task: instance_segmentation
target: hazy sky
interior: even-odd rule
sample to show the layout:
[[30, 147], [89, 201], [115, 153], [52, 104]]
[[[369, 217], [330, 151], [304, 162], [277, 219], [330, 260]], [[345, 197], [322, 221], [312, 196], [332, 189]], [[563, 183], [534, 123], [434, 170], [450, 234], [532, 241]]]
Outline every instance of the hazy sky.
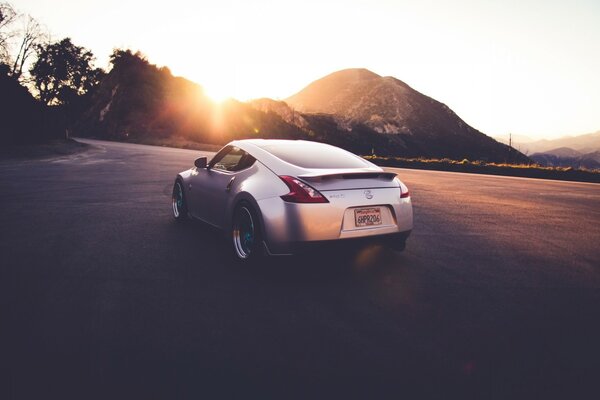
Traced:
[[29, 13], [47, 26], [57, 40], [69, 35], [75, 44], [91, 49], [97, 57], [99, 66], [107, 67], [109, 54], [115, 46], [142, 51], [152, 63], [168, 66], [174, 74], [184, 76], [201, 84], [214, 97], [232, 96], [242, 100], [259, 97], [286, 98], [314, 80], [339, 69], [365, 67], [381, 75], [390, 75], [402, 80], [417, 90], [446, 104], [468, 123], [489, 135], [520, 134], [541, 138], [600, 131], [600, 0], [517, 0], [487, 1], [456, 0], [448, 1], [326, 0], [278, 1], [268, 0], [165, 1], [85, 0], [9, 0], [18, 11]]

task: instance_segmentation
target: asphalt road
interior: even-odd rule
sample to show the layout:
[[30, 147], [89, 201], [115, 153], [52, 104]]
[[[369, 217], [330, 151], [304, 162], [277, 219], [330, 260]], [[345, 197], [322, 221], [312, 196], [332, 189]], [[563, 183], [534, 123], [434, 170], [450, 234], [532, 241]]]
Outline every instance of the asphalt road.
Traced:
[[89, 141], [95, 147], [81, 154], [44, 160], [0, 160], [0, 398], [291, 398], [474, 398], [478, 399], [543, 398], [598, 398], [600, 369], [600, 185], [430, 171], [396, 170], [412, 192], [416, 225], [404, 253], [379, 248], [365, 248], [353, 260], [334, 253], [313, 254], [303, 258], [278, 258], [258, 270], [239, 269], [228, 259], [229, 243], [214, 231], [198, 223], [179, 225], [171, 217], [170, 194], [174, 174], [189, 167], [201, 152], [147, 146]]

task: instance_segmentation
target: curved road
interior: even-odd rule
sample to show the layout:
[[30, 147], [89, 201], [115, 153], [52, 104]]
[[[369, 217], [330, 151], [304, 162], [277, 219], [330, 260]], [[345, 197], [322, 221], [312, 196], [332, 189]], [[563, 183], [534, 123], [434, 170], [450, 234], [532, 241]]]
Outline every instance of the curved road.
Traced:
[[175, 173], [189, 167], [201, 152], [148, 146], [83, 140], [93, 146], [88, 152], [43, 160], [0, 160], [0, 340], [0, 397], [7, 399], [44, 398], [348, 398], [597, 398], [600, 360], [600, 185], [480, 175], [398, 169], [398, 173], [412, 191], [416, 225], [405, 252], [396, 253], [380, 248], [365, 248], [352, 260], [334, 253], [314, 254], [301, 258], [278, 258], [257, 270], [242, 270], [230, 262], [228, 243], [215, 232], [198, 223], [176, 225], [170, 214], [170, 190]]

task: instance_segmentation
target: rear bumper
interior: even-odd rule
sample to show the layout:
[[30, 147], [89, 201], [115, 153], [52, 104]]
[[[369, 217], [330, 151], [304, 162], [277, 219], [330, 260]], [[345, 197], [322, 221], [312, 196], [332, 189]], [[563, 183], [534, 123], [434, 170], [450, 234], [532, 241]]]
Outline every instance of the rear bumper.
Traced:
[[307, 241], [298, 241], [286, 243], [279, 243], [275, 246], [271, 246], [265, 242], [265, 249], [267, 254], [273, 256], [303, 254], [310, 253], [316, 251], [334, 251], [338, 250], [342, 251], [349, 248], [356, 248], [370, 244], [377, 244], [390, 245], [397, 249], [403, 248], [406, 241], [411, 234], [411, 230], [400, 232], [389, 234], [352, 238], [331, 240]]
[[[412, 231], [413, 225], [413, 212], [410, 198], [399, 198], [397, 189], [372, 189], [373, 199], [366, 199], [362, 191], [345, 191], [341, 193], [329, 193], [329, 203], [317, 204], [307, 204], [287, 203], [279, 197], [257, 200], [264, 230], [263, 237], [269, 252], [273, 254], [290, 254], [307, 245], [312, 246], [321, 242], [330, 243], [355, 239], [366, 240], [399, 234]], [[360, 207], [377, 207], [381, 209], [382, 215], [382, 224], [375, 227], [357, 228], [354, 224], [354, 209]]]

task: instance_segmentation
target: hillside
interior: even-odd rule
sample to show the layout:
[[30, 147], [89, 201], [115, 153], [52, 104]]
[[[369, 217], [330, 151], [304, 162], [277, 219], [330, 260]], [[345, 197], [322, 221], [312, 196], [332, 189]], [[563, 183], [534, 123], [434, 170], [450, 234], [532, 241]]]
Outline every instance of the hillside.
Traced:
[[516, 162], [528, 162], [527, 158], [515, 151], [509, 152], [509, 148], [469, 126], [445, 105], [416, 91], [405, 83], [393, 77], [382, 77], [366, 69], [348, 69], [333, 73], [312, 83], [299, 92], [284, 100], [295, 109], [308, 114], [321, 113], [334, 115], [340, 127], [350, 129], [356, 126], [363, 125], [379, 134], [386, 135], [392, 140], [403, 144], [403, 156], [420, 156], [440, 158], [445, 157], [459, 159], [465, 158], [475, 160], [505, 161], [509, 158]]
[[145, 138], [184, 138], [199, 142], [221, 144], [236, 138], [247, 137], [270, 137], [274, 131], [280, 137], [297, 138], [305, 136], [302, 131], [285, 122], [278, 116], [261, 112], [246, 104], [231, 100], [219, 105], [211, 101], [203, 92], [202, 87], [183, 78], [173, 76], [167, 68], [158, 68], [140, 57], [124, 51], [120, 58], [115, 60], [113, 69], [101, 83], [92, 101], [92, 105], [75, 126], [75, 133], [80, 135], [127, 141], [141, 141]]
[[[138, 55], [123, 50], [113, 61], [113, 68], [100, 84], [92, 98], [90, 107], [74, 126], [73, 134], [116, 140], [141, 142], [179, 140], [216, 144], [223, 144], [233, 139], [244, 138], [290, 138], [322, 141], [342, 147], [359, 154], [376, 154], [386, 156], [441, 157], [476, 160], [505, 161], [510, 157], [508, 149], [469, 127], [468, 134], [451, 128], [458, 118], [442, 104], [442, 115], [413, 105], [408, 125], [420, 123], [424, 125], [399, 134], [382, 132], [372, 121], [351, 120], [332, 112], [299, 112], [284, 102], [262, 99], [247, 103], [231, 100], [218, 105], [205, 95], [201, 86], [180, 77], [174, 77], [168, 69], [155, 67]], [[370, 111], [361, 111], [365, 103], [358, 104], [354, 109], [357, 114], [368, 112], [375, 113], [380, 106], [384, 115], [386, 101], [384, 96], [378, 106], [371, 104]], [[527, 162], [527, 159], [513, 152], [514, 161]], [[370, 79], [372, 72], [358, 77], [357, 82]], [[440, 104], [420, 94], [417, 100]], [[438, 125], [431, 129], [433, 121]], [[413, 90], [405, 86], [409, 93]], [[445, 124], [451, 127], [440, 128]]]
[[395, 154], [402, 150], [401, 146], [365, 127], [359, 126], [351, 132], [340, 128], [334, 119], [326, 115], [303, 115], [292, 111], [286, 104], [267, 99], [250, 103], [243, 103], [233, 99], [217, 105], [204, 94], [201, 86], [185, 79], [173, 76], [168, 69], [154, 66], [135, 54], [123, 52], [111, 71], [101, 83], [92, 100], [92, 105], [74, 127], [74, 134], [121, 141], [148, 142], [176, 142], [182, 139], [202, 143], [223, 144], [233, 139], [254, 137], [302, 139], [326, 142], [342, 147], [359, 154], [370, 154], [375, 145], [385, 154]]
[[[342, 120], [335, 115], [319, 113], [304, 113], [297, 111], [284, 102], [264, 98], [248, 102], [252, 107], [263, 112], [276, 115], [289, 124], [299, 129], [306, 134], [308, 139], [326, 142], [349, 150], [358, 154], [369, 155], [375, 152], [380, 155], [391, 156], [414, 154], [415, 150], [408, 147], [406, 143], [395, 136], [380, 134], [364, 124], [357, 123], [352, 126], [345, 126]], [[424, 153], [418, 153], [419, 156], [428, 156]]]

